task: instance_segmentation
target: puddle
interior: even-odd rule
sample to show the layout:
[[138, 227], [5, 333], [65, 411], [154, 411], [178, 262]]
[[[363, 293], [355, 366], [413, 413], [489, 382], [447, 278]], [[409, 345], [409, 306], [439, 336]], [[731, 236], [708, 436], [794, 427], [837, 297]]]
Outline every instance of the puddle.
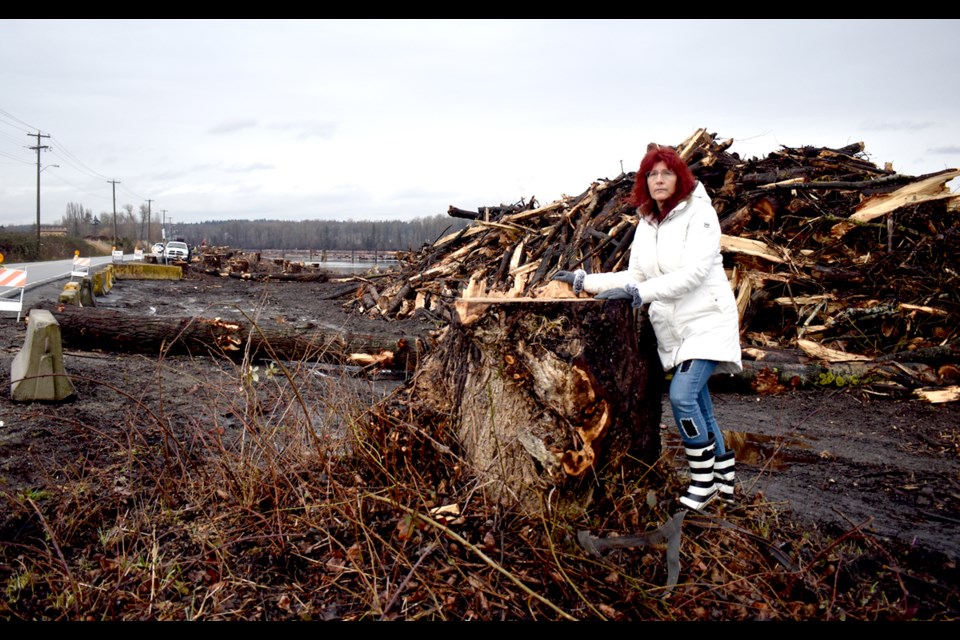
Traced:
[[[727, 448], [735, 450], [737, 464], [744, 464], [757, 467], [762, 467], [768, 470], [782, 470], [787, 468], [793, 463], [807, 460], [808, 456], [794, 455], [795, 450], [809, 450], [813, 448], [806, 438], [791, 438], [780, 436], [771, 436], [741, 432], [725, 432]], [[661, 440], [664, 454], [670, 462], [676, 460], [678, 466], [685, 466], [686, 464], [679, 435], [669, 426], [661, 432]]]

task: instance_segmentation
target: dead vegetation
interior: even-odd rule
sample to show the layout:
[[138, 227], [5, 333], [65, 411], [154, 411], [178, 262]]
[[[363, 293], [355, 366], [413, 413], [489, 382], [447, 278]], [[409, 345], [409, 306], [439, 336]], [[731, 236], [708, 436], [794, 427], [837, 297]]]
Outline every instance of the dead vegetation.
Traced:
[[[578, 542], [578, 532], [589, 529], [606, 542], [647, 530], [676, 517], [661, 496], [679, 492], [678, 481], [663, 459], [650, 466], [647, 475], [621, 487], [612, 500], [573, 520], [549, 509], [535, 518], [484, 502], [440, 416], [423, 417], [401, 412], [394, 395], [384, 400], [392, 410], [370, 413], [376, 395], [353, 379], [330, 379], [305, 363], [283, 367], [171, 357], [155, 364], [158, 384], [131, 392], [122, 388], [122, 379], [76, 379], [80, 392], [104, 401], [119, 394], [133, 410], [123, 425], [91, 427], [84, 418], [37, 407], [37, 430], [61, 417], [84, 454], [71, 460], [36, 460], [50, 481], [31, 489], [0, 490], [4, 505], [0, 551], [0, 616], [8, 620], [488, 620], [856, 620], [955, 619], [960, 609], [956, 587], [918, 570], [908, 559], [913, 551], [881, 545], [857, 525], [834, 540], [795, 525], [759, 495], [728, 511], [686, 516], [672, 553], [669, 544], [613, 549], [596, 556]], [[163, 395], [173, 376], [194, 379], [191, 406], [204, 408], [192, 415], [182, 410], [177, 397]], [[210, 367], [221, 367], [216, 385]]]

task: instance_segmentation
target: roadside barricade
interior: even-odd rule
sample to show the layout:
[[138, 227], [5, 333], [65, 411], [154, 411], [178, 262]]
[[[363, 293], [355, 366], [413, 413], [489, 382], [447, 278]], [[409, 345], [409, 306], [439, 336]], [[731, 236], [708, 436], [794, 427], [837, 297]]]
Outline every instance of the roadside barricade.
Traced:
[[[24, 291], [27, 279], [27, 274], [26, 270], [19, 270], [0, 267], [0, 311], [17, 311], [17, 322], [19, 323], [22, 312]], [[9, 293], [14, 291], [18, 294], [15, 300], [7, 299]]]
[[89, 271], [91, 260], [90, 258], [82, 258], [78, 256], [74, 256], [71, 274], [71, 280], [75, 277], [81, 278], [81, 279], [89, 276]]

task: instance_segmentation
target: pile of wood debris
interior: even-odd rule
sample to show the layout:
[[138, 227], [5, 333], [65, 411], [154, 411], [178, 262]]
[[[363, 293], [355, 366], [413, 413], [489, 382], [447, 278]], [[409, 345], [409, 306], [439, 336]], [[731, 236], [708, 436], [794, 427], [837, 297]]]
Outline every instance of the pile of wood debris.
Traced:
[[[777, 370], [789, 369], [788, 363], [817, 365], [822, 377], [840, 371], [839, 382], [859, 376], [924, 393], [933, 401], [959, 398], [957, 332], [960, 325], [960, 257], [960, 194], [952, 194], [947, 183], [960, 174], [957, 168], [917, 177], [898, 174], [889, 165], [881, 169], [866, 159], [863, 142], [840, 148], [783, 148], [762, 159], [745, 160], [727, 151], [733, 140], [720, 140], [702, 128], [676, 147], [710, 195], [719, 215], [723, 232], [721, 248], [740, 312], [745, 361], [776, 363]], [[632, 172], [593, 182], [585, 192], [539, 207], [535, 200], [470, 212], [450, 206], [449, 215], [476, 219], [469, 227], [416, 251], [399, 255], [402, 268], [364, 284], [351, 302], [359, 312], [394, 319], [422, 311], [450, 321], [463, 299], [541, 298], [558, 294], [549, 279], [556, 271], [583, 268], [590, 272], [625, 270], [637, 213], [625, 203], [636, 174]], [[779, 373], [765, 383], [774, 388], [790, 382]], [[862, 362], [857, 370], [842, 369]]]

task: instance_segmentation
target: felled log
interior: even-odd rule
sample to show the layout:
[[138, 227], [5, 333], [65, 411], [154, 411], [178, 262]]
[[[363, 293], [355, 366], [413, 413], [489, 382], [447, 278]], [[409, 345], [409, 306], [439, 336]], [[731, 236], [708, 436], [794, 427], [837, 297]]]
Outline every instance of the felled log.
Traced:
[[821, 361], [807, 362], [779, 362], [743, 360], [743, 371], [735, 374], [713, 376], [710, 381], [711, 387], [718, 390], [756, 393], [760, 395], [777, 395], [790, 390], [816, 388], [856, 388], [873, 387], [898, 391], [905, 391], [942, 385], [942, 378], [934, 367], [918, 363], [903, 363], [868, 361], [854, 361], [832, 362]]
[[201, 268], [206, 271], [219, 271], [222, 269], [223, 261], [223, 254], [208, 253], [204, 253], [201, 258]]
[[903, 187], [892, 193], [875, 196], [865, 201], [860, 205], [855, 213], [850, 216], [850, 220], [856, 223], [861, 223], [869, 221], [907, 205], [915, 205], [920, 202], [944, 199], [955, 201], [959, 200], [947, 185], [950, 180], [960, 176], [960, 170], [953, 169], [935, 173]]
[[529, 203], [519, 203], [512, 205], [505, 205], [481, 207], [479, 211], [472, 211], [466, 210], [450, 205], [448, 209], [448, 215], [452, 217], [474, 220], [487, 219], [491, 219], [495, 220], [504, 216], [521, 211], [532, 210], [536, 205], [536, 200], [532, 198]]
[[911, 182], [911, 177], [895, 174], [872, 179], [853, 181], [834, 181], [822, 180], [807, 182], [798, 182], [794, 180], [779, 182], [773, 182], [760, 186], [761, 189], [771, 189], [784, 188], [794, 190], [853, 190], [873, 193], [890, 191], [899, 185]]
[[955, 386], [944, 389], [917, 389], [913, 391], [915, 395], [932, 403], [939, 403], [956, 401], [960, 400], [960, 386]]
[[271, 273], [260, 276], [254, 276], [254, 279], [261, 280], [292, 281], [299, 282], [327, 282], [330, 278], [329, 272], [298, 272], [280, 273]]
[[766, 225], [772, 225], [776, 212], [779, 208], [779, 204], [775, 199], [767, 197], [760, 197], [739, 209], [735, 212], [721, 220], [721, 232], [726, 235], [737, 235], [747, 224], [756, 219], [762, 219]]
[[157, 355], [161, 353], [226, 356], [232, 359], [242, 359], [248, 341], [252, 359], [308, 360], [345, 364], [353, 363], [370, 364], [367, 355], [377, 356], [375, 361], [382, 367], [411, 371], [416, 367], [425, 345], [421, 336], [385, 337], [351, 332], [342, 328], [328, 329], [311, 323], [297, 326], [262, 321], [255, 325], [247, 321], [221, 318], [137, 316], [111, 309], [67, 306], [45, 303], [33, 307], [49, 309], [60, 326], [63, 345], [71, 349]]
[[480, 212], [464, 210], [452, 205], [448, 209], [448, 215], [452, 217], [464, 219], [475, 220], [479, 219], [481, 216]]
[[413, 292], [413, 288], [406, 282], [389, 302], [386, 306], [385, 311], [387, 315], [395, 314], [401, 307], [404, 301], [410, 298]]
[[317, 295], [315, 299], [322, 300], [336, 299], [349, 294], [355, 294], [358, 288], [358, 284], [355, 282], [349, 282], [327, 292]]
[[638, 326], [626, 301], [504, 301], [480, 302], [479, 312], [452, 323], [420, 367], [409, 394], [421, 421], [446, 420], [455, 434], [479, 488], [487, 500], [519, 507], [529, 514], [557, 508], [581, 509], [640, 476], [660, 455], [659, 421], [661, 413], [663, 373], [656, 355], [653, 332], [643, 315]]

